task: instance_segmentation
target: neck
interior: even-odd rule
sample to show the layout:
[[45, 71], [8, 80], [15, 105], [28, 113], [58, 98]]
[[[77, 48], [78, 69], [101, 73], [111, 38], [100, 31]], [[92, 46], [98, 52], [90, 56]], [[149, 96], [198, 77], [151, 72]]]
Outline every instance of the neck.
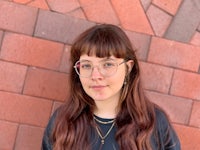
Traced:
[[112, 118], [116, 118], [117, 112], [118, 112], [117, 107], [117, 103], [110, 102], [110, 103], [107, 101], [97, 101], [95, 102], [96, 104], [96, 110], [95, 108], [94, 113], [97, 117], [98, 116], [102, 118], [108, 118], [108, 119]]

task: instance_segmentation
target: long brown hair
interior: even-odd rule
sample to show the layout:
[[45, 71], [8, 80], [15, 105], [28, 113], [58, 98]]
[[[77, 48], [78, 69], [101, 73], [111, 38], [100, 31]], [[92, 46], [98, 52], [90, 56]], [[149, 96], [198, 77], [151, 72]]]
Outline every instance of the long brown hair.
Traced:
[[130, 41], [124, 31], [120, 28], [116, 26], [107, 24], [103, 24], [101, 25], [97, 25], [87, 30], [77, 38], [71, 48], [71, 59], [72, 63], [70, 75], [70, 97], [64, 105], [58, 110], [53, 132], [53, 146], [55, 150], [89, 150], [90, 148], [89, 134], [94, 123], [93, 118], [93, 112], [95, 105], [93, 99], [86, 94], [83, 89], [78, 76], [73, 67], [76, 61], [78, 61], [81, 55], [85, 54], [89, 55], [95, 55], [98, 57], [109, 57], [113, 55], [118, 58], [122, 58], [125, 60], [133, 60], [134, 66], [126, 78], [127, 82], [122, 88], [119, 109], [120, 110], [116, 118], [117, 133], [116, 134], [116, 140], [121, 150], [151, 150], [150, 138], [154, 128], [155, 122], [155, 118], [154, 105], [144, 96], [140, 81], [140, 72], [137, 58], [136, 57], [135, 52]]

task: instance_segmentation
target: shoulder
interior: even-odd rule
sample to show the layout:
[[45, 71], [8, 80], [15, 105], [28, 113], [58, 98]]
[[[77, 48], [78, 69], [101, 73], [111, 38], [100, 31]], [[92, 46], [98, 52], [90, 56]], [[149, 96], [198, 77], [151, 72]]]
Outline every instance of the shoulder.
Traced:
[[155, 108], [155, 111], [156, 121], [154, 134], [156, 135], [156, 139], [158, 139], [159, 143], [159, 145], [165, 149], [174, 150], [180, 150], [180, 143], [177, 135], [166, 113], [160, 108]]

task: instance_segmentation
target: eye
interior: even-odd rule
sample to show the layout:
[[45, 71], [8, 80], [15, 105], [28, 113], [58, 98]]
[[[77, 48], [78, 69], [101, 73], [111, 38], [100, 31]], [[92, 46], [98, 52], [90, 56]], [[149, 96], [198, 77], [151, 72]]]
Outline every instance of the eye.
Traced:
[[107, 61], [103, 63], [103, 67], [106, 68], [110, 68], [115, 67], [116, 64], [114, 64], [116, 63], [111, 61]]
[[92, 68], [92, 65], [89, 63], [80, 63], [80, 69], [88, 70]]

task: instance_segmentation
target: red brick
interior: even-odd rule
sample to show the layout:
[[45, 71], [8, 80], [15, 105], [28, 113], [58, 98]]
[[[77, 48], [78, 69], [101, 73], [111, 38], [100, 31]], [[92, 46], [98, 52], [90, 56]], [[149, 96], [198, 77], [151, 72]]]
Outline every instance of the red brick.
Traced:
[[24, 4], [28, 3], [29, 2], [31, 1], [29, 0], [13, 0], [13, 2]]
[[79, 0], [47, 0], [49, 7], [50, 5], [51, 10], [58, 12], [65, 13], [69, 12], [76, 9], [80, 7], [80, 5], [78, 1]]
[[26, 34], [30, 35], [33, 34], [34, 28], [35, 23], [37, 15], [37, 9], [32, 7], [29, 7], [5, 1], [0, 1], [0, 28], [3, 29]]
[[1, 61], [0, 62], [0, 90], [16, 92], [20, 93], [22, 90], [25, 78], [27, 67], [25, 66], [20, 65], [7, 62]]
[[67, 97], [69, 93], [68, 90], [69, 87], [68, 82], [68, 75], [63, 73], [56, 72], [34, 68], [30, 68], [28, 72], [26, 82], [25, 80], [24, 94], [40, 97], [62, 101], [66, 100]]
[[1, 48], [1, 43], [3, 35], [3, 31], [0, 30], [0, 46]]
[[78, 9], [77, 9], [68, 13], [70, 15], [74, 17], [83, 19], [87, 20], [85, 15], [82, 9], [80, 8]]
[[72, 48], [68, 45], [66, 45], [65, 50], [63, 54], [63, 55], [60, 67], [60, 71], [62, 72], [69, 73], [70, 71], [71, 66], [70, 55], [70, 48]]
[[112, 4], [113, 5], [116, 12], [118, 16], [122, 27], [123, 27], [128, 30], [144, 33], [153, 35], [153, 32], [147, 18], [143, 9], [141, 5], [140, 0], [125, 0], [121, 1], [117, 0], [111, 0]]
[[52, 69], [59, 69], [60, 61], [63, 51], [64, 45], [59, 43], [44, 40], [27, 36], [23, 35], [16, 34], [10, 33], [6, 33], [3, 42], [0, 58], [10, 61], [28, 65], [42, 67]]
[[162, 37], [167, 29], [172, 19], [172, 17], [165, 12], [161, 10], [153, 5], [152, 5], [148, 8], [147, 13], [148, 19], [149, 19], [151, 24], [154, 31], [157, 36]]
[[191, 73], [183, 71], [176, 70], [174, 74], [174, 75], [173, 79], [170, 93], [173, 95], [181, 96], [183, 97], [195, 99], [200, 100], [200, 74]]
[[42, 9], [49, 10], [48, 3], [47, 5], [46, 0], [35, 0], [31, 2], [27, 5], [30, 6], [36, 7]]
[[173, 69], [161, 66], [155, 64], [143, 63], [145, 62], [140, 62], [141, 69], [141, 73], [144, 86], [145, 90], [146, 89], [158, 91], [164, 93], [168, 93], [170, 87], [173, 71]]
[[80, 3], [88, 19], [88, 20], [100, 23], [104, 23], [119, 24], [119, 21], [115, 13], [115, 12], [112, 7], [111, 3], [107, 0], [95, 0], [97, 1], [89, 0], [80, 0]]
[[44, 130], [45, 129], [36, 127], [24, 125], [20, 125], [18, 132], [18, 134], [16, 139], [15, 150], [37, 150], [41, 149], [41, 148], [42, 139]]
[[0, 114], [0, 119], [5, 120], [13, 121], [13, 122], [29, 124], [38, 126], [45, 127], [50, 115], [52, 106], [52, 102], [44, 99], [27, 96], [23, 95], [13, 94], [5, 92], [1, 92], [0, 90], [0, 107], [1, 105]]
[[151, 101], [157, 104], [166, 111], [172, 121], [178, 123], [184, 124], [188, 124], [190, 117], [190, 115], [192, 107], [192, 103], [193, 101], [189, 99], [182, 98], [169, 95], [162, 94], [154, 92], [147, 91], [147, 95]]
[[200, 59], [200, 47], [196, 47], [191, 45], [181, 43], [160, 38], [153, 37], [152, 40], [149, 53], [148, 60], [148, 61], [172, 67], [184, 69], [198, 72]]
[[200, 135], [200, 129], [198, 128], [186, 127], [188, 126], [175, 125], [175, 128], [177, 132], [180, 139], [181, 145], [181, 150], [199, 150], [200, 148], [200, 141], [199, 143]]
[[190, 42], [191, 44], [195, 45], [200, 46], [200, 32], [198, 32], [196, 31]]
[[17, 124], [3, 121], [0, 120], [0, 149], [3, 150], [12, 150], [14, 149], [14, 145], [17, 131], [18, 126]]
[[166, 0], [168, 1], [164, 0], [155, 0], [151, 1], [154, 2], [152, 3], [163, 9], [169, 13], [173, 15], [175, 15], [182, 1], [183, 0]]
[[129, 31], [125, 31], [131, 42], [134, 48], [135, 46], [136, 50], [136, 53], [139, 59], [142, 60], [146, 60], [147, 58], [148, 51], [150, 43], [151, 37], [149, 35], [133, 32]]
[[193, 126], [200, 128], [200, 108], [199, 110], [200, 106], [200, 102], [194, 102], [193, 107], [193, 108], [190, 121], [190, 125]]

